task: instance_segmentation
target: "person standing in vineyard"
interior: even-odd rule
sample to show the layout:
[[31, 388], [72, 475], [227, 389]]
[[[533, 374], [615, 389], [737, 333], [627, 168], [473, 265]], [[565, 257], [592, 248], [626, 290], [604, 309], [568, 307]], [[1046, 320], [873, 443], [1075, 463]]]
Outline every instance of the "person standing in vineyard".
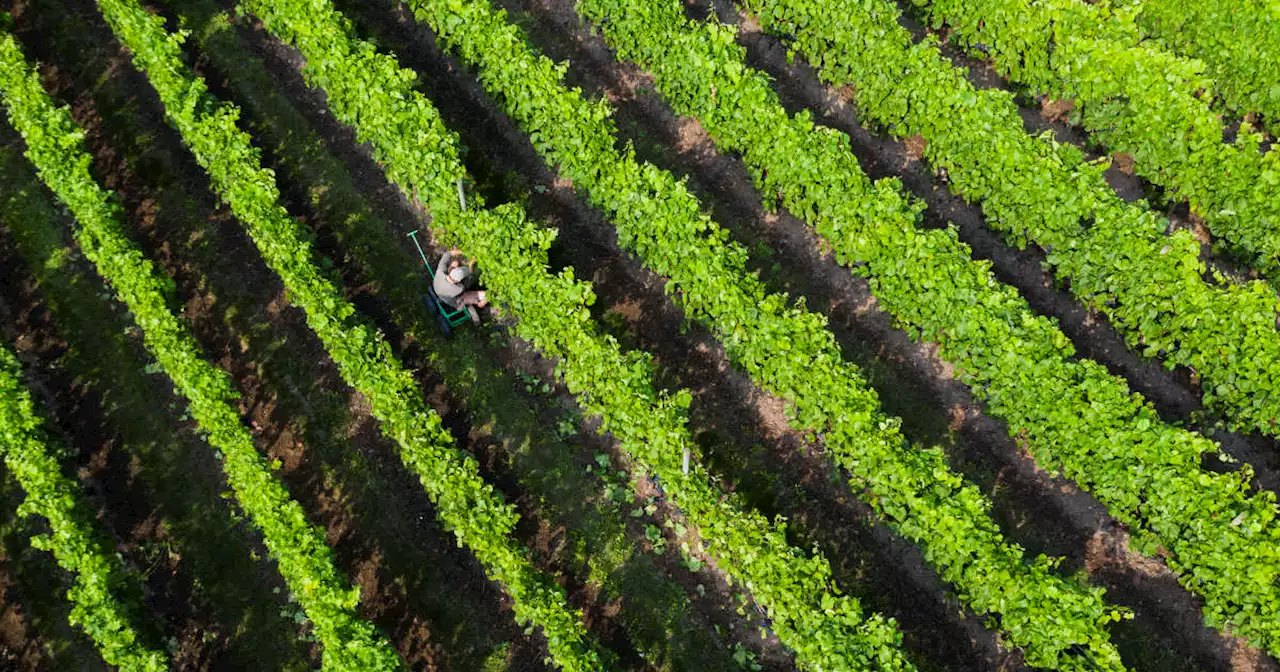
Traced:
[[461, 250], [452, 249], [442, 257], [436, 268], [433, 280], [433, 288], [440, 301], [453, 309], [465, 308], [474, 322], [479, 323], [477, 308], [484, 308], [487, 304], [487, 294], [482, 290], [475, 290], [470, 288], [474, 281], [474, 259], [465, 263]]

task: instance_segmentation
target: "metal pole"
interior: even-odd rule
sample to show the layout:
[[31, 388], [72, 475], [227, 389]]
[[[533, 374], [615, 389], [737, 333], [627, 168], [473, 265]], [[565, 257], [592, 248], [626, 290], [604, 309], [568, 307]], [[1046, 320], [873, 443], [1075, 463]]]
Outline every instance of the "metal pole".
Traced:
[[422, 247], [416, 237], [418, 231], [415, 229], [407, 234], [414, 242], [416, 247], [425, 266], [429, 269], [430, 265], [426, 257]]
[[460, 176], [456, 181], [458, 197], [461, 209], [465, 212], [467, 209], [463, 187], [463, 181]]

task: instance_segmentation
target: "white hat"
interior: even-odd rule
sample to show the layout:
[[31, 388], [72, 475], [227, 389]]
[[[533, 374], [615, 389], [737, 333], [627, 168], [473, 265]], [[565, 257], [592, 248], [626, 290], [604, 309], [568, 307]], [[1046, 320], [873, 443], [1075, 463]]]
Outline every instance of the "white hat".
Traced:
[[468, 276], [468, 272], [466, 268], [459, 266], [450, 270], [448, 274], [450, 278], [456, 283], [462, 283]]

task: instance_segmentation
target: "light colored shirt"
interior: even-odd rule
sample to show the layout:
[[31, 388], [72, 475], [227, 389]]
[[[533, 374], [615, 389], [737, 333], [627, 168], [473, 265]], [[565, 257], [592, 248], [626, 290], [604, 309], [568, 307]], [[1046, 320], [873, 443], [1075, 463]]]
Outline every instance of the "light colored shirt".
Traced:
[[449, 266], [455, 257], [452, 253], [446, 253], [441, 259], [437, 266], [433, 280], [433, 289], [442, 302], [456, 308], [458, 299], [465, 290], [471, 279], [471, 270], [466, 264], [458, 267], [466, 274], [462, 282], [454, 282], [449, 276]]

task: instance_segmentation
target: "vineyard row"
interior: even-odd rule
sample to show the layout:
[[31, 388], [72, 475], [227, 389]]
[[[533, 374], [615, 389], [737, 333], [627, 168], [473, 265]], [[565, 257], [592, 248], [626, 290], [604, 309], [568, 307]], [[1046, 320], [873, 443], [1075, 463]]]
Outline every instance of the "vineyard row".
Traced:
[[1277, 509], [1271, 492], [1252, 493], [1251, 469], [1215, 474], [1202, 468], [1203, 455], [1221, 452], [1212, 440], [1162, 422], [1154, 409], [1096, 361], [1076, 358], [1070, 342], [1051, 320], [1036, 315], [1014, 289], [995, 280], [985, 262], [975, 262], [952, 230], [921, 228], [922, 204], [904, 197], [895, 179], [871, 183], [861, 171], [844, 134], [814, 126], [806, 115], [788, 116], [767, 77], [748, 68], [733, 29], [717, 22], [690, 23], [677, 1], [581, 0], [579, 10], [594, 22], [613, 49], [653, 72], [657, 88], [678, 113], [697, 117], [723, 151], [741, 154], [762, 194], [778, 194], [778, 203], [809, 223], [833, 247], [840, 262], [868, 278], [879, 304], [915, 339], [935, 342], [992, 415], [1006, 421], [1011, 436], [1022, 436], [1041, 467], [1062, 471], [1105, 504], [1115, 517], [1130, 526], [1138, 548], [1180, 570], [1183, 584], [1222, 612], [1266, 624], [1275, 616], [1253, 606], [1280, 603], [1280, 530], [1273, 524]]

